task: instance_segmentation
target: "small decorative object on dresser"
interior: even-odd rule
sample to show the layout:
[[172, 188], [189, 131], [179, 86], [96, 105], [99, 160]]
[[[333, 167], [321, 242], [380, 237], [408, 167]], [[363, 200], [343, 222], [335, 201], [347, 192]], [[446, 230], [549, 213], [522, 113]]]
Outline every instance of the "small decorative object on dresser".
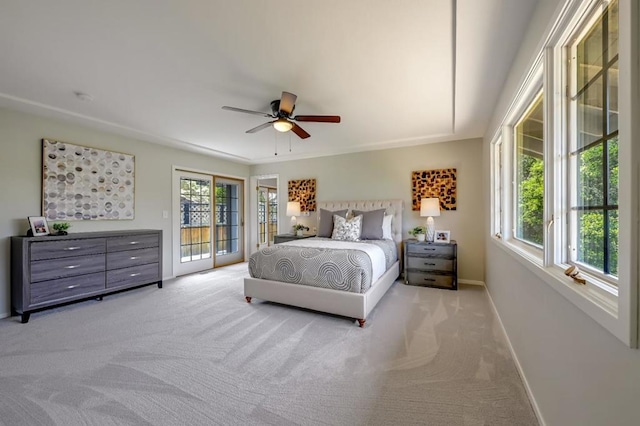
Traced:
[[55, 236], [56, 235], [68, 235], [67, 231], [71, 225], [67, 222], [55, 222], [57, 223], [53, 223], [52, 227], [56, 232]]
[[415, 240], [404, 240], [404, 276], [406, 284], [411, 285], [434, 287], [457, 290], [457, 244], [454, 240], [447, 243], [435, 243], [419, 242]]
[[309, 227], [306, 226], [302, 224], [295, 224], [293, 228], [296, 236], [301, 237], [304, 235], [303, 232], [308, 231], [309, 231]]
[[434, 241], [437, 243], [449, 243], [450, 241], [450, 231], [448, 230], [436, 230], [435, 233], [435, 237]]
[[47, 222], [45, 217], [27, 217], [30, 225], [30, 230], [32, 234], [31, 236], [44, 236], [49, 234], [49, 230]]
[[424, 226], [417, 226], [407, 232], [411, 235], [414, 236], [417, 240], [417, 241], [421, 242], [425, 241], [426, 231], [426, 227]]

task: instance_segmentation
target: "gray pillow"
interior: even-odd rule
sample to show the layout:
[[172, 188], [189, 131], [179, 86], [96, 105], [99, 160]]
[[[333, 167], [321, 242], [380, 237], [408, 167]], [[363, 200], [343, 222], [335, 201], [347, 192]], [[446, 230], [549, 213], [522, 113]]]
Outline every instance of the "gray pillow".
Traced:
[[385, 209], [378, 209], [380, 210], [365, 211], [353, 210], [353, 216], [363, 215], [360, 240], [379, 240], [383, 238], [383, 234], [382, 227], [385, 213]]
[[317, 232], [317, 236], [320, 237], [331, 238], [333, 230], [333, 216], [334, 214], [344, 218], [346, 218], [347, 213], [348, 209], [337, 211], [331, 211], [323, 209], [319, 209], [319, 222]]

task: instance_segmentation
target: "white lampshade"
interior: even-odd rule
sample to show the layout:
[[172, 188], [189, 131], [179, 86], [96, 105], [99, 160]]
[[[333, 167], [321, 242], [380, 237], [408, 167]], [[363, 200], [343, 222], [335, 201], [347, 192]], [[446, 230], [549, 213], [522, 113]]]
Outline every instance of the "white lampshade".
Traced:
[[287, 216], [300, 216], [301, 212], [301, 208], [300, 203], [299, 201], [290, 201], [292, 202], [287, 202], [287, 206], [286, 213]]
[[422, 198], [421, 200], [420, 217], [427, 217], [440, 216], [440, 209], [439, 198]]

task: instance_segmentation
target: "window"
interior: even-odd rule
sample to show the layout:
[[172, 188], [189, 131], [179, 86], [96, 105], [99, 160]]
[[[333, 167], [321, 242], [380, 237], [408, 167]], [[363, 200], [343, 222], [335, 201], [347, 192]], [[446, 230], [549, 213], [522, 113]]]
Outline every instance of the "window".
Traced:
[[544, 185], [543, 136], [543, 96], [541, 92], [536, 97], [521, 119], [514, 125], [515, 157], [515, 197], [514, 236], [518, 239], [541, 249], [543, 242]]
[[[570, 206], [570, 234], [569, 259], [592, 272], [613, 278], [618, 275], [618, 2], [613, 0], [601, 14], [596, 15], [570, 46], [571, 52], [568, 65], [570, 86], [569, 97], [569, 107], [572, 132], [570, 136]], [[615, 283], [615, 279], [608, 279], [610, 283]]]
[[[640, 54], [632, 49], [633, 43], [618, 45], [619, 34], [628, 39], [638, 35], [637, 26], [640, 16], [630, 17], [630, 3], [617, 0], [567, 0], [537, 55], [507, 109], [492, 146], [492, 236], [491, 240], [604, 327], [629, 345], [635, 345], [638, 314], [634, 298], [638, 291], [637, 227], [640, 183], [632, 167], [639, 160], [631, 142], [638, 139], [636, 118], [631, 116], [640, 106], [633, 89], [639, 84]], [[570, 265], [578, 265], [586, 285], [577, 284], [562, 272]], [[630, 230], [619, 234], [619, 227]]]

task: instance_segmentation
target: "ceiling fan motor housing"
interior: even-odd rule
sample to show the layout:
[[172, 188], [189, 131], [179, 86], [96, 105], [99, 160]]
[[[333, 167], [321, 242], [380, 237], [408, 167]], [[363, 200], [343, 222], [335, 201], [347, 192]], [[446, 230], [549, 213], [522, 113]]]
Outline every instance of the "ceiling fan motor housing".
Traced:
[[287, 114], [287, 112], [285, 111], [281, 111], [280, 108], [280, 99], [275, 99], [277, 100], [273, 100], [270, 104], [273, 117], [284, 118], [289, 118], [293, 113], [294, 108], [295, 110], [295, 104], [292, 109], [291, 114]]

